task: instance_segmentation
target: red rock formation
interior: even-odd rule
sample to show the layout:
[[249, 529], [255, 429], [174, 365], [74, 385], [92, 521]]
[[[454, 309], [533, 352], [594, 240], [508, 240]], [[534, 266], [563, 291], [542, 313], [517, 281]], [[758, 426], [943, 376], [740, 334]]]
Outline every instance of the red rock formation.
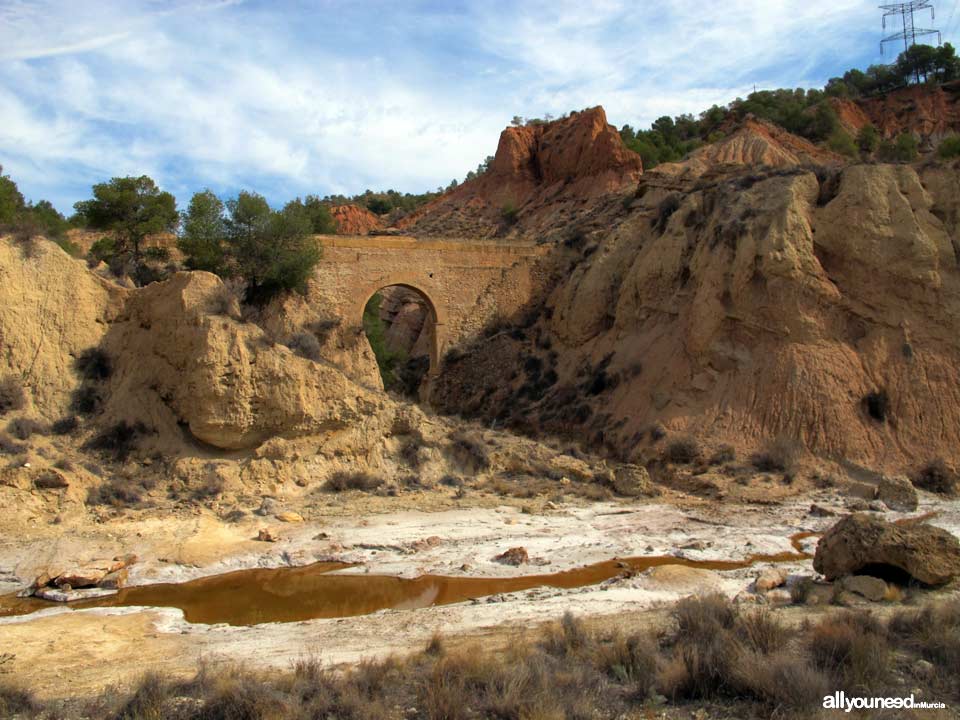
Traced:
[[497, 151], [489, 171], [439, 197], [402, 220], [400, 226], [421, 234], [489, 236], [505, 230], [504, 209], [515, 208], [526, 231], [535, 230], [556, 219], [562, 204], [580, 204], [584, 200], [619, 191], [635, 185], [643, 171], [641, 157], [624, 146], [616, 129], [608, 124], [603, 108], [595, 107], [549, 123], [506, 128], [501, 134]]
[[834, 99], [830, 102], [840, 117], [841, 126], [854, 135], [861, 127], [869, 122], [875, 126], [883, 137], [892, 138], [903, 132], [912, 132], [936, 144], [946, 136], [960, 131], [960, 81], [932, 88], [925, 86], [908, 86], [880, 96], [855, 100]]
[[330, 211], [333, 218], [336, 223], [338, 234], [347, 235], [367, 235], [370, 230], [383, 228], [383, 224], [378, 216], [366, 209], [355, 205], [333, 206]]

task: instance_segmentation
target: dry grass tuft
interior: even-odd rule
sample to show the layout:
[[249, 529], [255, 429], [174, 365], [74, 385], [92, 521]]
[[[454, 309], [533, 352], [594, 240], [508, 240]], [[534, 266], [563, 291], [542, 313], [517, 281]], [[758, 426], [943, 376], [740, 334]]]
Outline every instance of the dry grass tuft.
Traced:
[[385, 481], [382, 477], [361, 471], [352, 472], [344, 471], [337, 471], [326, 482], [325, 487], [328, 491], [335, 492], [340, 492], [348, 490], [359, 490], [368, 492], [376, 489], [383, 485]]
[[889, 675], [891, 667], [891, 651], [888, 641], [886, 628], [873, 616], [865, 612], [840, 612], [827, 617], [813, 627], [808, 641], [811, 658], [816, 667], [842, 682], [844, 689], [851, 691], [868, 691], [882, 687]]
[[0, 379], [0, 416], [12, 411], [16, 411], [22, 409], [26, 403], [26, 396], [21, 379], [17, 376], [13, 375], [8, 375]]
[[[956, 671], [960, 657], [960, 600], [922, 608], [901, 610], [886, 624], [866, 612], [846, 611], [829, 615], [816, 624], [789, 630], [780, 625], [773, 611], [743, 609], [717, 594], [678, 601], [671, 614], [675, 627], [658, 642], [654, 635], [594, 630], [569, 613], [536, 636], [518, 635], [506, 649], [496, 652], [480, 647], [450, 647], [435, 634], [423, 651], [402, 659], [368, 660], [346, 670], [328, 670], [314, 654], [301, 658], [287, 674], [266, 673], [233, 665], [217, 667], [202, 664], [193, 680], [181, 681], [150, 673], [118, 701], [116, 689], [105, 694], [94, 716], [124, 720], [176, 717], [185, 720], [307, 719], [472, 720], [483, 718], [522, 720], [587, 720], [594, 717], [645, 717], [654, 688], [671, 700], [685, 703], [658, 714], [687, 717], [691, 701], [720, 706], [723, 717], [803, 717], [816, 712], [822, 697], [840, 688], [857, 695], [875, 694], [891, 686], [890, 659], [895, 649], [900, 669], [912, 667], [921, 656], [934, 664], [937, 674], [916, 673], [908, 685], [950, 703], [960, 700]], [[44, 711], [26, 691], [0, 684], [0, 714], [34, 717]]]
[[697, 462], [701, 456], [701, 450], [699, 442], [694, 437], [684, 437], [671, 441], [667, 446], [665, 452], [665, 458], [670, 462], [677, 464], [691, 464]]

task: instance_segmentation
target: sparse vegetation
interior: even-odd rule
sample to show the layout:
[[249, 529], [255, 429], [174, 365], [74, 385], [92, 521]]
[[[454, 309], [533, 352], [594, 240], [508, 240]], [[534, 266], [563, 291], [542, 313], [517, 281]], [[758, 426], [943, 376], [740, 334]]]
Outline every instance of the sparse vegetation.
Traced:
[[39, 708], [39, 704], [34, 697], [33, 693], [16, 683], [6, 679], [0, 679], [0, 716], [12, 718], [23, 713], [22, 717], [27, 717], [26, 713], [35, 714]]
[[0, 379], [0, 416], [10, 412], [20, 410], [25, 406], [26, 400], [26, 396], [21, 379], [13, 375], [8, 375]]
[[817, 668], [842, 681], [842, 687], [852, 690], [870, 691], [882, 687], [890, 671], [890, 649], [887, 639], [886, 628], [875, 618], [868, 613], [840, 612], [822, 620], [812, 628], [808, 642], [813, 663]]
[[449, 456], [466, 471], [474, 474], [490, 468], [489, 450], [481, 441], [464, 431], [459, 431], [452, 435], [448, 450]]
[[296, 334], [287, 342], [287, 346], [295, 353], [301, 357], [317, 362], [322, 359], [321, 345], [316, 336], [312, 333], [304, 331]]
[[689, 436], [673, 440], [666, 446], [665, 457], [668, 461], [678, 464], [690, 464], [695, 462], [700, 459], [701, 453], [701, 449], [698, 441], [694, 438]]
[[840, 128], [838, 117], [828, 99], [836, 97], [855, 98], [884, 93], [923, 79], [934, 84], [960, 78], [960, 61], [952, 45], [947, 43], [938, 48], [918, 44], [901, 54], [892, 65], [872, 65], [865, 71], [853, 68], [841, 77], [831, 78], [823, 89], [787, 89], [758, 90], [725, 106], [714, 105], [697, 115], [683, 114], [675, 117], [663, 116], [654, 121], [648, 130], [640, 130], [624, 124], [619, 135], [626, 146], [641, 156], [646, 170], [662, 163], [678, 161], [705, 143], [717, 142], [725, 136], [720, 129], [731, 120], [740, 121], [749, 115], [776, 123], [790, 132], [814, 141], [824, 141], [836, 152], [855, 158], [859, 151], [868, 155], [880, 150], [881, 160], [912, 161], [916, 156], [916, 141], [912, 138], [881, 144], [877, 130], [869, 125], [859, 132], [856, 142]]
[[61, 489], [68, 486], [68, 482], [58, 473], [51, 471], [46, 471], [34, 477], [34, 486], [39, 489]]
[[860, 128], [856, 140], [857, 146], [861, 153], [868, 156], [873, 154], [878, 148], [881, 140], [879, 132], [874, 125], [869, 123]]
[[0, 454], [7, 455], [17, 455], [26, 451], [26, 446], [16, 443], [9, 435], [4, 432], [0, 432]]
[[366, 336], [376, 359], [383, 384], [385, 389], [396, 389], [401, 384], [397, 375], [397, 369], [407, 358], [401, 353], [392, 351], [387, 347], [386, 334], [387, 328], [380, 315], [380, 308], [383, 298], [378, 291], [370, 298], [365, 307], [362, 319], [362, 324]]
[[[156, 673], [145, 674], [125, 695], [112, 688], [92, 704], [95, 716], [122, 720], [169, 717], [176, 707], [185, 720], [268, 717], [278, 720], [309, 718], [468, 720], [475, 718], [559, 718], [634, 717], [659, 693], [689, 714], [688, 700], [719, 705], [723, 717], [798, 717], [820, 706], [823, 697], [841, 688], [849, 694], [867, 695], [889, 687], [893, 670], [906, 671], [920, 658], [932, 664], [933, 675], [909, 677], [910, 688], [918, 687], [923, 696], [954, 702], [959, 690], [955, 670], [960, 657], [960, 601], [898, 611], [886, 624], [865, 611], [833, 611], [812, 624], [789, 627], [778, 620], [774, 611], [737, 606], [721, 595], [701, 595], [680, 600], [672, 610], [671, 625], [659, 634], [594, 627], [569, 613], [540, 631], [518, 634], [507, 649], [494, 651], [473, 645], [454, 644], [435, 633], [421, 652], [402, 658], [367, 660], [340, 672], [324, 667], [314, 654], [299, 658], [290, 672], [278, 674], [227, 664], [202, 664], [193, 679], [177, 679]], [[36, 713], [41, 707], [26, 690], [0, 685], [0, 708]], [[672, 717], [669, 704], [662, 709]]]
[[918, 157], [918, 143], [915, 137], [910, 133], [906, 132], [900, 134], [894, 141], [888, 140], [884, 140], [880, 143], [877, 153], [879, 159], [888, 162], [911, 162]]
[[384, 484], [385, 480], [380, 476], [361, 471], [347, 472], [349, 471], [339, 471], [332, 474], [325, 484], [325, 488], [331, 492], [340, 492], [350, 490], [357, 490], [369, 492], [375, 490]]
[[750, 462], [758, 470], [762, 472], [780, 472], [789, 473], [793, 472], [801, 454], [801, 446], [794, 440], [782, 434], [766, 444], [762, 450], [751, 455]]
[[140, 505], [143, 501], [143, 493], [152, 489], [154, 485], [153, 480], [145, 477], [137, 481], [122, 478], [115, 476], [90, 489], [86, 499], [86, 505], [106, 505], [120, 508], [125, 507], [134, 507]]
[[501, 218], [508, 227], [516, 224], [519, 219], [519, 210], [513, 203], [509, 202], [501, 206]]
[[225, 483], [222, 477], [218, 475], [210, 475], [203, 480], [203, 482], [192, 490], [192, 498], [197, 501], [202, 501], [218, 497], [224, 492]]
[[712, 465], [720, 465], [732, 462], [736, 459], [736, 452], [734, 447], [729, 444], [723, 444], [718, 446], [710, 458], [709, 463]]
[[828, 138], [827, 145], [832, 151], [853, 159], [857, 159], [860, 155], [858, 145], [848, 133], [838, 128]]
[[956, 495], [960, 490], [960, 475], [957, 470], [950, 466], [940, 457], [931, 461], [919, 469], [911, 478], [913, 484], [917, 487], [930, 492], [947, 495]]
[[960, 136], [952, 135], [943, 140], [940, 144], [937, 150], [938, 156], [943, 159], [951, 159], [960, 156]]
[[47, 428], [41, 423], [30, 418], [21, 417], [11, 420], [7, 427], [7, 431], [16, 438], [22, 441], [28, 440], [32, 435], [45, 433]]
[[50, 429], [51, 433], [58, 436], [67, 435], [73, 432], [78, 428], [79, 424], [78, 418], [74, 415], [69, 415], [52, 422]]
[[125, 461], [133, 451], [137, 449], [140, 439], [150, 431], [141, 423], [129, 423], [124, 420], [103, 430], [86, 444], [86, 448], [108, 453], [117, 461]]

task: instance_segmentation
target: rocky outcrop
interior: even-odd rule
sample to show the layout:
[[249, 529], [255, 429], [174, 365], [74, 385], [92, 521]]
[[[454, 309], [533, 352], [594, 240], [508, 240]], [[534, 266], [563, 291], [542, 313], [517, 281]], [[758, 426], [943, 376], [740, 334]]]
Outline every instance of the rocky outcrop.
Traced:
[[878, 484], [878, 499], [892, 510], [900, 512], [911, 512], [917, 509], [918, 503], [918, 496], [915, 488], [908, 478], [901, 476], [884, 476]]
[[831, 580], [858, 573], [869, 568], [897, 568], [923, 584], [941, 586], [960, 574], [960, 541], [948, 531], [926, 524], [897, 525], [865, 514], [855, 513], [844, 518], [825, 533], [818, 544], [814, 560], [814, 568]]
[[156, 429], [161, 437], [180, 435], [178, 427], [186, 426], [195, 438], [219, 448], [250, 448], [272, 437], [335, 433], [376, 420], [385, 400], [352, 383], [343, 373], [328, 364], [301, 357], [285, 346], [275, 344], [260, 327], [211, 312], [224, 288], [220, 279], [208, 273], [178, 273], [165, 282], [155, 283], [137, 292], [127, 303], [123, 320], [114, 323], [102, 343], [103, 349], [117, 361], [105, 395], [105, 421], [137, 423]]
[[933, 146], [949, 135], [960, 132], [960, 111], [956, 102], [960, 96], [960, 82], [953, 82], [938, 86], [915, 85], [902, 88], [879, 96], [854, 100], [837, 98], [831, 99], [831, 103], [837, 112], [841, 126], [853, 136], [866, 124], [873, 124], [884, 138], [892, 138], [904, 132], [910, 132]]
[[[946, 165], [918, 172], [906, 165], [855, 165], [819, 173], [795, 167], [726, 169], [689, 183], [652, 172], [644, 175], [638, 196], [609, 231], [573, 237], [557, 257], [567, 264], [534, 322], [470, 345], [468, 361], [447, 363], [435, 383], [433, 397], [442, 408], [463, 408], [525, 431], [563, 434], [618, 454], [622, 460], [643, 462], [659, 452], [664, 435], [691, 434], [714, 443], [730, 443], [742, 457], [784, 435], [815, 452], [901, 473], [938, 455], [955, 462], [960, 447], [960, 255], [954, 239], [960, 210], [960, 172]], [[513, 378], [503, 378], [504, 363], [520, 369]]]
[[25, 244], [0, 237], [0, 378], [11, 374], [23, 379], [29, 404], [25, 411], [53, 421], [70, 412], [73, 393], [80, 381], [75, 362], [81, 354], [100, 343], [107, 329], [120, 313], [129, 291], [102, 279], [90, 272], [82, 261], [72, 258], [53, 242], [37, 238]]
[[585, 211], [582, 205], [586, 200], [621, 191], [635, 185], [643, 170], [640, 156], [624, 147], [616, 128], [608, 124], [603, 108], [595, 107], [552, 122], [506, 128], [501, 134], [496, 154], [489, 170], [473, 180], [464, 183], [402, 219], [398, 225], [420, 235], [469, 235], [475, 237], [532, 233], [555, 225], [561, 216], [567, 222]]
[[366, 235], [372, 230], [383, 229], [383, 223], [379, 217], [365, 208], [354, 205], [331, 206], [330, 212], [336, 224], [338, 234], [345, 235]]

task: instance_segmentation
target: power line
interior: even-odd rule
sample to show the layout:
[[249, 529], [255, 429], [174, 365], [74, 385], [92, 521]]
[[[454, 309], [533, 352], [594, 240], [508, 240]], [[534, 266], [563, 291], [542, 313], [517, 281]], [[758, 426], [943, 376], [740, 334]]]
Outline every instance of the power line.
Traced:
[[936, 34], [938, 47], [942, 41], [942, 35], [938, 29], [916, 28], [914, 21], [914, 13], [920, 10], [930, 9], [931, 15], [931, 20], [935, 19], [934, 8], [931, 0], [912, 0], [908, 2], [882, 5], [878, 8], [885, 11], [882, 17], [882, 27], [886, 30], [886, 20], [888, 16], [900, 15], [902, 23], [902, 30], [883, 38], [880, 43], [882, 55], [886, 43], [903, 39], [905, 51], [916, 44], [916, 38]]

